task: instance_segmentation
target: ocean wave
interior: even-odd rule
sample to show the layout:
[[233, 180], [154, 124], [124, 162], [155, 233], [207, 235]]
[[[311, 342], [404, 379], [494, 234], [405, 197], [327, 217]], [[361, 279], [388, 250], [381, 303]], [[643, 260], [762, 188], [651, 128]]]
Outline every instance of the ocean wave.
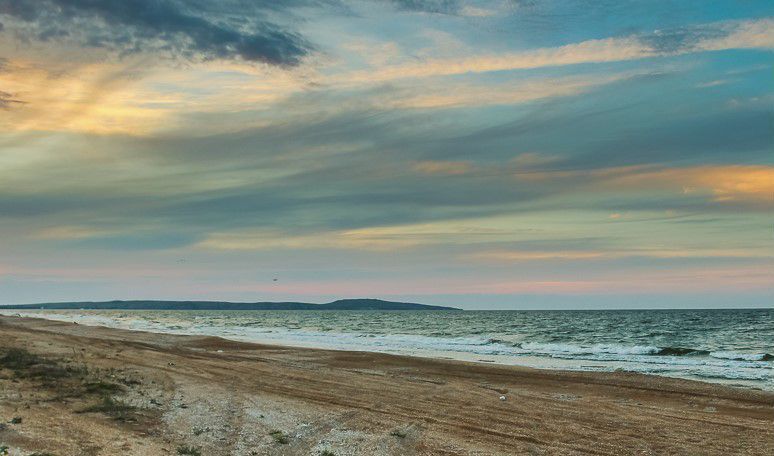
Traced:
[[520, 344], [520, 348], [529, 352], [538, 354], [559, 355], [589, 355], [602, 354], [625, 355], [651, 355], [656, 354], [662, 349], [655, 346], [640, 346], [636, 345], [630, 346], [610, 344], [597, 344], [589, 346], [582, 346], [569, 344], [555, 343], [539, 343], [528, 342]]
[[729, 351], [718, 351], [709, 353], [709, 356], [719, 359], [731, 360], [738, 361], [774, 361], [774, 355], [766, 353], [740, 353]]
[[[767, 353], [741, 353], [729, 351], [710, 351], [697, 348], [681, 347], [662, 347], [647, 345], [621, 345], [611, 344], [579, 345], [559, 343], [548, 343], [526, 342], [514, 346], [532, 354], [556, 356], [613, 355], [630, 356], [708, 357], [725, 360], [754, 362], [761, 361], [774, 361], [774, 355]], [[497, 344], [505, 342], [497, 339], [488, 339], [487, 344]]]
[[655, 355], [662, 356], [695, 356], [708, 355], [709, 351], [698, 349], [678, 347], [664, 347], [659, 350]]

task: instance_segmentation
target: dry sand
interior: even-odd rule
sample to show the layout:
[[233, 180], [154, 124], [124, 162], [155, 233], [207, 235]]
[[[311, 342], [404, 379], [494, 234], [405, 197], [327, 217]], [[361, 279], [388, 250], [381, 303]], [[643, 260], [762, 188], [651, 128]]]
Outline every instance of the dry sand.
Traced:
[[688, 381], [625, 373], [590, 373], [554, 371], [366, 353], [291, 348], [241, 343], [210, 337], [167, 335], [102, 328], [27, 318], [0, 317], [0, 422], [0, 447], [7, 446], [10, 455], [161, 455], [190, 454], [213, 455], [536, 455], [540, 454], [655, 455], [774, 455], [774, 394]]

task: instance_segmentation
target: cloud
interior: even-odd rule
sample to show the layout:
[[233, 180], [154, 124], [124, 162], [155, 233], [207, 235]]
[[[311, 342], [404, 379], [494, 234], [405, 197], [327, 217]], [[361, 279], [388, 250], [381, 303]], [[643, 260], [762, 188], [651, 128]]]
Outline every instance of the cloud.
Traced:
[[679, 188], [683, 194], [700, 193], [706, 193], [714, 202], [723, 203], [745, 202], [762, 203], [769, 203], [770, 208], [774, 203], [771, 198], [774, 193], [774, 166], [754, 166], [734, 165], [732, 166], [703, 166], [683, 168], [672, 168], [636, 173], [629, 173], [612, 179], [608, 184], [621, 189], [652, 188], [673, 188], [676, 192]]
[[480, 260], [504, 262], [528, 261], [563, 260], [586, 260], [602, 258], [606, 257], [606, 252], [590, 251], [521, 251], [509, 250], [507, 251], [499, 251], [485, 252], [473, 255], [472, 258]]
[[437, 59], [432, 58], [379, 68], [352, 73], [349, 78], [355, 81], [387, 81], [399, 79], [457, 75], [461, 74], [530, 69], [591, 63], [619, 62], [654, 57], [684, 54], [695, 52], [714, 51], [733, 49], [774, 49], [774, 19], [767, 18], [758, 20], [718, 22], [687, 29], [680, 29], [672, 31], [658, 31], [651, 34], [644, 34], [588, 40], [556, 47], [541, 48], [501, 54], [479, 55]]
[[695, 86], [698, 88], [708, 88], [720, 86], [724, 85], [729, 84], [729, 80], [720, 79], [718, 80], [714, 80], [700, 83]]
[[406, 237], [395, 237], [385, 236], [367, 229], [349, 230], [319, 232], [308, 235], [297, 235], [269, 230], [246, 232], [227, 232], [211, 233], [207, 238], [196, 244], [197, 248], [220, 250], [233, 250], [306, 249], [335, 249], [381, 251], [389, 251], [394, 249], [418, 246], [422, 242]]
[[124, 54], [156, 51], [167, 53], [179, 58], [201, 60], [216, 59], [239, 60], [285, 66], [297, 65], [312, 49], [312, 45], [298, 34], [269, 19], [269, 11], [278, 9], [272, 1], [223, 3], [222, 9], [193, 0], [139, 0], [128, 2], [117, 0], [0, 0], [0, 16], [11, 20], [5, 25], [12, 25], [17, 34], [30, 41], [69, 40], [83, 46], [105, 48]]
[[609, 39], [590, 40], [552, 48], [543, 48], [499, 55], [487, 55], [441, 59], [427, 59], [418, 63], [414, 62], [357, 72], [347, 76], [350, 80], [362, 82], [373, 82], [412, 78], [419, 78], [511, 70], [530, 69], [553, 66], [573, 65], [583, 63], [597, 63], [636, 59], [655, 55], [636, 38], [607, 38]]
[[[702, 266], [682, 269], [678, 271], [670, 270], [651, 269], [635, 272], [628, 270], [618, 271], [602, 274], [598, 273], [555, 275], [547, 274], [543, 280], [533, 280], [516, 277], [506, 281], [482, 280], [472, 284], [467, 283], [463, 285], [449, 284], [449, 293], [472, 293], [505, 294], [530, 293], [545, 294], [573, 294], [596, 293], [606, 294], [619, 293], [651, 293], [655, 290], [668, 293], [698, 292], [740, 290], [770, 290], [771, 273], [760, 268], [741, 266], [733, 269]], [[583, 263], [587, 268], [589, 263]]]
[[474, 169], [473, 165], [469, 162], [453, 161], [421, 161], [413, 164], [412, 169], [418, 173], [432, 175], [460, 175], [468, 173]]
[[15, 98], [13, 94], [4, 91], [0, 91], [0, 109], [8, 109], [15, 105], [25, 104], [25, 102], [21, 100]]
[[0, 107], [10, 108], [12, 103], [20, 107], [24, 101], [23, 109], [16, 109], [3, 115], [8, 120], [1, 125], [4, 131], [76, 131], [100, 134], [111, 133], [131, 133], [138, 134], [158, 127], [162, 124], [170, 126], [171, 108], [176, 105], [167, 102], [175, 96], [145, 89], [144, 83], [151, 82], [142, 78], [152, 72], [144, 59], [127, 59], [121, 63], [109, 62], [82, 64], [52, 64], [47, 68], [35, 62], [15, 59], [9, 61], [7, 71], [0, 73], [0, 85], [19, 95], [14, 98], [0, 94]]
[[[0, 72], [0, 85], [10, 92], [22, 94], [27, 103], [23, 112], [16, 112], [1, 128], [16, 131], [74, 131], [101, 134], [121, 134], [146, 135], [179, 129], [197, 122], [197, 132], [238, 130], [261, 123], [261, 114], [274, 109], [287, 114], [291, 109], [294, 113], [323, 108], [330, 111], [326, 98], [338, 110], [368, 109], [381, 111], [408, 109], [455, 109], [475, 106], [512, 105], [553, 98], [574, 96], [638, 76], [636, 72], [552, 78], [532, 78], [492, 84], [458, 81], [430, 87], [421, 84], [383, 85], [332, 90], [328, 88], [310, 89], [303, 82], [283, 74], [283, 69], [272, 69], [259, 75], [250, 75], [240, 72], [212, 75], [210, 66], [197, 67], [184, 74], [163, 66], [147, 66], [147, 60], [137, 56], [120, 61], [83, 64], [51, 63], [47, 70], [34, 62], [17, 59], [8, 62], [8, 71]], [[223, 110], [244, 114], [244, 121], [237, 124], [223, 115]], [[211, 123], [191, 118], [196, 115], [204, 116], [215, 112]], [[219, 86], [213, 90], [213, 78], [217, 78]]]
[[644, 35], [639, 39], [657, 53], [670, 54], [684, 52], [690, 49], [696, 49], [701, 45], [709, 41], [724, 37], [734, 31], [728, 27], [714, 25], [702, 25], [698, 26], [686, 27], [667, 30], [657, 30], [651, 34]]
[[506, 83], [478, 84], [450, 82], [433, 86], [421, 85], [390, 91], [386, 100], [376, 100], [387, 106], [399, 108], [435, 109], [500, 105], [511, 105], [552, 98], [575, 96], [606, 85], [637, 77], [648, 76], [640, 71], [607, 75], [577, 76], [554, 78], [545, 78], [510, 81]]
[[[595, 93], [595, 102], [593, 106], [565, 103], [543, 104], [529, 115], [505, 121], [500, 124], [440, 139], [437, 143], [426, 145], [424, 154], [427, 159], [457, 160], [476, 149], [478, 156], [502, 160], [511, 159], [513, 151], [512, 144], [517, 144], [524, 150], [549, 150], [558, 157], [549, 167], [538, 168], [556, 171], [567, 171], [652, 164], [685, 166], [700, 163], [733, 163], [738, 162], [757, 163], [770, 157], [771, 135], [771, 112], [768, 106], [740, 106], [736, 109], [715, 106], [704, 111], [673, 112], [667, 120], [655, 114], [659, 108], [658, 101], [644, 99], [655, 94], [654, 88], [673, 85], [669, 77], [629, 80], [614, 88], [627, 90], [629, 97], [616, 99]], [[608, 128], [615, 125], [614, 135]]]
[[551, 251], [509, 250], [487, 251], [470, 255], [469, 258], [480, 261], [509, 263], [514, 262], [547, 261], [576, 261], [583, 262], [591, 260], [613, 260], [627, 258], [680, 259], [734, 258], [741, 259], [759, 258], [764, 259], [771, 259], [772, 255], [759, 249], [710, 249], [688, 248], [656, 249], [614, 249], [608, 250], [555, 250]]
[[55, 226], [53, 227], [45, 228], [30, 236], [35, 239], [52, 240], [71, 240], [91, 238], [110, 234], [112, 233], [108, 230], [85, 226]]
[[[35, 217], [47, 226], [81, 226], [83, 220], [92, 220], [93, 226], [41, 233], [50, 240], [97, 238], [103, 247], [115, 242], [125, 248], [133, 244], [112, 232], [117, 226], [132, 231], [165, 233], [185, 228], [187, 236], [150, 242], [157, 245], [205, 239], [213, 246], [310, 245], [337, 247], [417, 242], [416, 231], [356, 231], [366, 229], [486, 217], [572, 207], [602, 212], [598, 220], [609, 222], [609, 213], [674, 208], [719, 213], [741, 210], [752, 217], [765, 205], [772, 174], [770, 167], [703, 166], [672, 168], [657, 164], [609, 167], [597, 162], [571, 169], [556, 155], [518, 150], [536, 150], [528, 145], [508, 140], [508, 150], [491, 153], [484, 139], [473, 139], [460, 145], [470, 153], [456, 159], [424, 158], [433, 138], [450, 138], [459, 128], [456, 124], [444, 125], [420, 115], [380, 115], [369, 112], [350, 112], [326, 118], [315, 116], [233, 134], [199, 137], [140, 138], [108, 137], [81, 142], [63, 135], [41, 144], [44, 154], [31, 145], [18, 151], [7, 145], [0, 177], [0, 214], [8, 221]], [[468, 230], [450, 235], [451, 243], [470, 243], [473, 237], [491, 239], [493, 234], [475, 235]], [[570, 137], [574, 147], [579, 141], [570, 133], [549, 129], [557, 135]], [[593, 131], [584, 124], [579, 129], [587, 131], [594, 143]], [[659, 130], [649, 129], [654, 142]], [[138, 245], [152, 235], [134, 240]], [[695, 189], [683, 195], [683, 187]], [[250, 227], [259, 233], [243, 232]]]
[[407, 11], [433, 13], [455, 15], [460, 12], [463, 7], [461, 0], [389, 0], [390, 3], [394, 4], [396, 8]]
[[492, 2], [457, 0], [388, 0], [388, 2], [394, 5], [396, 9], [404, 11], [467, 17], [476, 18], [493, 16], [506, 7], [512, 8], [515, 4], [521, 2], [516, 0], [504, 0]]

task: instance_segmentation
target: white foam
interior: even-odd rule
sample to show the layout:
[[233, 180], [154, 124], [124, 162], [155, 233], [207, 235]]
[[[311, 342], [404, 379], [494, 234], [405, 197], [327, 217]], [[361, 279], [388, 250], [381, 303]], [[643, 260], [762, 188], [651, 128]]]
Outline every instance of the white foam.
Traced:
[[630, 355], [651, 355], [659, 352], [661, 348], [654, 346], [631, 346], [600, 344], [589, 346], [581, 346], [568, 344], [552, 343], [535, 343], [527, 342], [521, 344], [521, 348], [529, 352], [552, 355], [577, 355], [590, 354], [588, 355], [601, 354]]

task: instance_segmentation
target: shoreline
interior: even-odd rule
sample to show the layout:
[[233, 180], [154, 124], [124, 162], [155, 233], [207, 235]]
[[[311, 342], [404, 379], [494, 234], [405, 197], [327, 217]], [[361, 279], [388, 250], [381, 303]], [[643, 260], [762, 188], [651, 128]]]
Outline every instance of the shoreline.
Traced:
[[[121, 387], [109, 396], [132, 405], [137, 421], [121, 422], [99, 413], [84, 413], [83, 399], [55, 394], [36, 383], [40, 380], [0, 368], [0, 418], [4, 423], [18, 413], [24, 420], [0, 430], [0, 444], [31, 451], [48, 451], [53, 454], [116, 454], [118, 443], [122, 454], [172, 454], [189, 444], [209, 454], [580, 454], [653, 454], [676, 453], [726, 454], [771, 454], [774, 450], [774, 393], [703, 382], [623, 372], [566, 371], [375, 353], [254, 344], [207, 336], [174, 335], [81, 325], [37, 318], [0, 316], [0, 350], [25, 349], [41, 357], [88, 370], [91, 382], [114, 382]], [[99, 449], [84, 453], [86, 445]]]
[[[190, 331], [191, 328], [183, 328], [143, 326], [136, 327], [129, 323], [102, 316], [98, 313], [80, 313], [72, 309], [39, 311], [25, 309], [15, 313], [5, 312], [0, 307], [0, 317], [17, 315], [22, 318], [39, 318], [52, 321], [70, 322], [93, 327], [103, 327], [122, 330], [174, 335], [218, 337], [232, 341], [287, 348], [334, 350], [338, 351], [388, 354], [426, 359], [452, 360], [482, 364], [491, 364], [573, 372], [629, 372], [643, 375], [694, 381], [736, 388], [774, 392], [774, 383], [742, 377], [716, 377], [693, 374], [688, 370], [683, 372], [676, 368], [674, 372], [657, 370], [650, 372], [641, 368], [654, 360], [643, 361], [601, 360], [579, 357], [557, 357], [527, 353], [516, 355], [510, 354], [452, 350], [417, 345], [408, 349], [398, 346], [378, 345], [371, 347], [364, 345], [352, 345], [345, 343], [331, 343], [317, 339], [307, 340], [297, 340], [290, 338], [275, 338], [271, 336], [275, 331], [261, 332], [260, 336], [229, 334], [217, 331]], [[723, 362], [724, 358], [713, 358], [711, 353], [710, 358], [715, 362]], [[158, 312], [146, 310], [126, 310], [127, 312]], [[342, 333], [351, 336], [357, 334]], [[726, 358], [729, 361], [740, 361]], [[413, 337], [426, 338], [417, 335]]]

